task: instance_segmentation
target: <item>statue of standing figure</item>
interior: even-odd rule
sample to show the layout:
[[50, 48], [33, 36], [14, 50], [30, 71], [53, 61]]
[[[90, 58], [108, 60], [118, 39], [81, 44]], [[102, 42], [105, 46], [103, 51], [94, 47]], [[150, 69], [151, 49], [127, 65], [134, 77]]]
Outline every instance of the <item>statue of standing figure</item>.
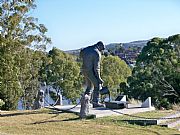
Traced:
[[100, 69], [101, 53], [104, 49], [105, 51], [105, 47], [102, 41], [100, 41], [95, 44], [91, 46], [89, 46], [81, 50], [80, 54], [80, 58], [81, 56], [83, 62], [82, 67], [82, 73], [84, 76], [86, 84], [86, 89], [85, 94], [90, 96], [93, 89], [92, 98], [92, 100], [93, 108], [102, 107], [103, 107], [103, 105], [99, 103], [100, 97], [99, 99], [100, 93], [100, 89], [103, 83], [103, 81], [100, 76]]

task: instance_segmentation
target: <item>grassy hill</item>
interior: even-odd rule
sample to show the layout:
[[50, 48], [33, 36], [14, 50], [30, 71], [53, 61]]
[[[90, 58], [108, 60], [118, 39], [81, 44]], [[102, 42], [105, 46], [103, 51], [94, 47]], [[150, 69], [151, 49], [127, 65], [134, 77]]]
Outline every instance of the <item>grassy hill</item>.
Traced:
[[[179, 132], [175, 130], [164, 127], [156, 126], [142, 126], [129, 124], [126, 122], [121, 121], [128, 118], [127, 117], [127, 116], [106, 117], [102, 118], [85, 120], [80, 120], [78, 116], [70, 113], [64, 113], [43, 109], [44, 110], [32, 111], [27, 111], [1, 112], [0, 121], [0, 134], [5, 135], [137, 135], [135, 134], [144, 135], [158, 135], [162, 134], [163, 135], [178, 134]], [[151, 112], [142, 114], [141, 112], [141, 115], [146, 116], [161, 116], [166, 115], [173, 112], [169, 111], [154, 111], [156, 112]]]

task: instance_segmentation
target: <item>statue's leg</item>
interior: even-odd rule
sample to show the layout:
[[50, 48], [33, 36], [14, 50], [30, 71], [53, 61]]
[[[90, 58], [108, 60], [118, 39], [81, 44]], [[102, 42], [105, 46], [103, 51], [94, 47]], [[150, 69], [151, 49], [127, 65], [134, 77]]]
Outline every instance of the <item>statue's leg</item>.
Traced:
[[97, 78], [95, 77], [93, 72], [88, 72], [87, 76], [88, 74], [88, 78], [92, 84], [93, 84], [94, 88], [92, 96], [93, 97], [92, 102], [93, 100], [93, 105], [94, 109], [96, 107], [101, 107], [103, 106], [99, 103], [100, 97], [99, 93], [100, 91], [100, 84], [98, 82]]
[[85, 77], [86, 85], [86, 89], [85, 94], [90, 95], [92, 90], [93, 90], [93, 85], [89, 78], [87, 76]]
[[93, 89], [93, 85], [91, 81], [89, 79], [86, 73], [84, 73], [84, 76], [86, 84], [86, 90], [84, 94], [82, 95], [81, 100], [81, 105], [80, 114], [80, 118], [82, 118], [82, 119], [87, 117], [89, 113], [90, 101], [91, 90]]

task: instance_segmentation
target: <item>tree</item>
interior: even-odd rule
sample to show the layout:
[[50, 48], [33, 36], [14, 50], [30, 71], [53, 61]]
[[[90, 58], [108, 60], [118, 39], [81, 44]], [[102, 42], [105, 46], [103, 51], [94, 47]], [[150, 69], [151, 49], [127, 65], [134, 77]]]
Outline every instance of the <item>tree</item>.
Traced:
[[54, 49], [50, 50], [48, 55], [49, 61], [51, 58], [51, 63], [50, 61], [48, 65], [46, 65], [46, 70], [45, 70], [47, 78], [46, 81], [48, 85], [52, 85], [55, 88], [59, 88], [63, 91], [61, 91], [62, 95], [68, 99], [71, 99], [72, 102], [76, 101], [76, 99], [80, 97], [80, 95], [82, 92], [82, 77], [80, 74], [80, 66], [77, 62], [75, 58], [75, 56], [72, 56], [56, 48], [52, 48]]
[[[37, 80], [37, 76], [32, 75], [38, 70], [38, 66], [34, 69], [34, 63], [39, 63], [39, 59], [33, 58], [35, 56], [35, 52], [31, 49], [38, 51], [44, 51], [46, 44], [50, 43], [50, 39], [44, 34], [48, 31], [43, 24], [38, 24], [36, 19], [28, 15], [29, 12], [36, 7], [33, 0], [1, 0], [0, 7], [0, 33], [1, 31], [0, 40], [0, 56], [1, 54], [0, 63], [0, 84], [1, 82], [0, 89], [0, 98], [4, 100], [5, 104], [3, 108], [8, 110], [11, 109], [15, 109], [17, 105], [17, 102], [22, 95], [25, 95], [26, 91], [32, 83], [33, 81]], [[37, 85], [33, 86], [37, 88]]]
[[102, 61], [101, 67], [102, 71], [102, 78], [104, 81], [104, 85], [108, 86], [109, 90], [110, 88], [111, 94], [112, 96], [116, 97], [118, 93], [117, 90], [118, 88], [119, 90], [119, 87], [120, 83], [128, 81], [127, 80], [128, 76], [132, 75], [131, 74], [131, 70], [125, 62], [126, 61], [121, 60], [118, 56], [106, 56], [108, 57], [104, 57]]
[[[180, 73], [179, 69], [180, 63], [178, 56], [179, 52], [177, 48], [180, 39], [178, 35], [174, 35], [166, 39], [156, 38], [154, 38], [150, 41], [147, 44], [142, 50], [142, 51], [138, 58], [136, 63], [136, 67], [133, 70], [132, 75], [128, 80], [129, 90], [125, 92], [130, 94], [130, 96], [135, 98], [137, 99], [144, 100], [148, 97], [151, 96], [153, 102], [155, 106], [160, 107], [158, 106], [163, 106], [167, 108], [170, 107], [170, 103], [178, 103], [180, 100], [180, 93], [179, 89], [180, 85], [179, 86], [180, 78], [179, 80]], [[165, 103], [164, 105], [165, 101], [167, 101], [166, 104]]]
[[[20, 62], [20, 66], [19, 67], [21, 71], [19, 81], [20, 79], [21, 85], [21, 86], [23, 89], [23, 93], [22, 98], [24, 102], [24, 108], [28, 108], [33, 106], [36, 97], [37, 99], [38, 97], [38, 95], [37, 95], [40, 88], [41, 78], [42, 78], [40, 73], [39, 73], [41, 69], [43, 63], [46, 58], [46, 53], [41, 51], [35, 51], [30, 49], [26, 49], [26, 53], [25, 51], [21, 56], [24, 56], [18, 61]], [[25, 106], [28, 104], [30, 106]], [[28, 59], [26, 58], [28, 55]]]

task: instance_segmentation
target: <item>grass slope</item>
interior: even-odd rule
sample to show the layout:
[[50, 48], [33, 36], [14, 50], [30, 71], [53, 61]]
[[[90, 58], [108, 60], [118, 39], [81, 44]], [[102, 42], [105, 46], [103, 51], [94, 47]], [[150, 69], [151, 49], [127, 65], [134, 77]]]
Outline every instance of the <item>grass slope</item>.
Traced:
[[[107, 117], [103, 118], [84, 120], [80, 120], [78, 116], [73, 114], [67, 113], [61, 113], [55, 112], [45, 109], [41, 110], [35, 111], [27, 111], [1, 112], [0, 121], [0, 135], [56, 135], [110, 135], [133, 135], [137, 134], [142, 135], [160, 135], [179, 134], [180, 132], [179, 132], [175, 130], [163, 127], [155, 126], [144, 126], [132, 125], [122, 121], [122, 120], [128, 118], [125, 116]], [[171, 113], [171, 112], [167, 111], [159, 112], [155, 111], [155, 112], [136, 114], [150, 117], [157, 116], [158, 113], [158, 117]]]

